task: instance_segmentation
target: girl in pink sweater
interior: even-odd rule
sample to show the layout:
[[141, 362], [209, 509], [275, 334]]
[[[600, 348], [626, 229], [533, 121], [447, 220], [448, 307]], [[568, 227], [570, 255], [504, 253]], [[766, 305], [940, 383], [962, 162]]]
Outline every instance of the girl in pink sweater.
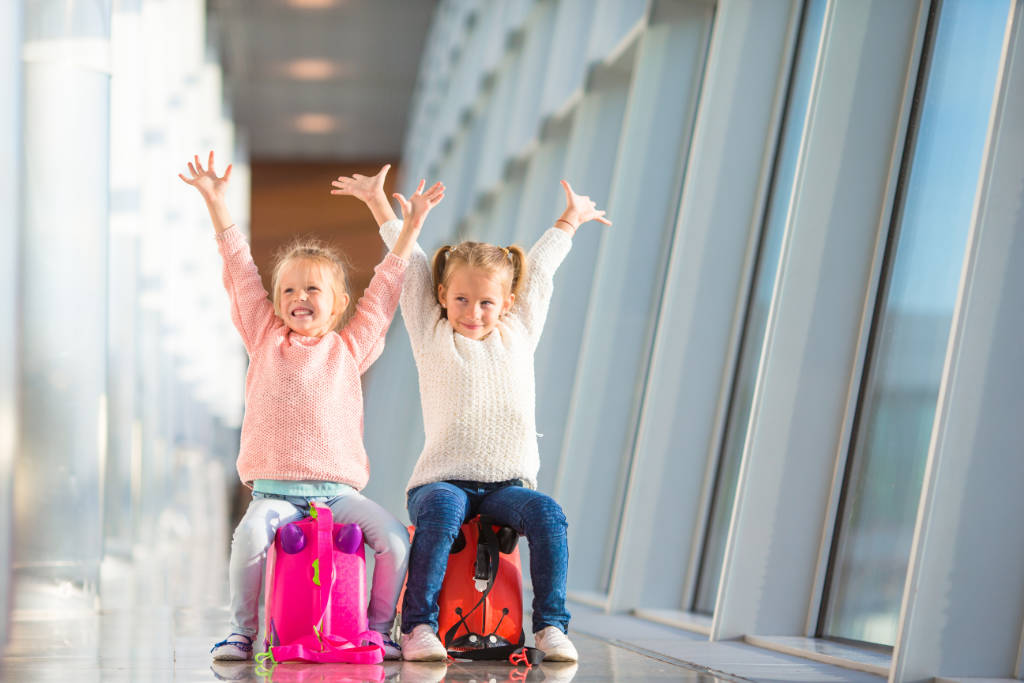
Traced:
[[331, 508], [335, 521], [359, 524], [376, 555], [368, 614], [369, 626], [384, 636], [386, 658], [400, 658], [400, 649], [387, 637], [406, 570], [409, 544], [405, 527], [382, 507], [359, 493], [369, 479], [369, 466], [362, 438], [363, 409], [360, 377], [383, 351], [384, 337], [396, 309], [408, 258], [427, 213], [443, 198], [444, 187], [439, 184], [402, 201], [404, 222], [401, 236], [377, 268], [368, 288], [343, 326], [350, 300], [343, 263], [333, 250], [316, 243], [299, 243], [287, 251], [275, 266], [271, 298], [264, 289], [244, 236], [233, 223], [224, 200], [232, 166], [219, 177], [214, 170], [213, 151], [204, 169], [197, 155], [180, 178], [200, 191], [209, 211], [224, 264], [224, 283], [231, 301], [231, 317], [242, 338], [250, 360], [246, 380], [245, 409], [237, 467], [241, 480], [253, 489], [253, 499], [233, 535], [229, 568], [231, 604], [231, 634], [212, 648], [213, 659], [249, 659], [252, 655], [252, 642], [258, 631], [258, 607], [266, 553], [278, 527], [300, 518], [313, 500]]

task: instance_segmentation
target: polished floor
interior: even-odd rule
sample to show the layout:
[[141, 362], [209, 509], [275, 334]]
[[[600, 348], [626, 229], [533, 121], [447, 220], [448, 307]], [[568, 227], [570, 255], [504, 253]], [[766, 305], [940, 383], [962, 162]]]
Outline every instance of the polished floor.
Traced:
[[279, 664], [270, 671], [262, 670], [251, 662], [211, 662], [208, 651], [211, 644], [225, 635], [226, 608], [178, 607], [133, 603], [138, 595], [126, 583], [106, 583], [113, 590], [123, 589], [117, 607], [105, 607], [97, 613], [87, 610], [18, 610], [12, 625], [12, 637], [0, 671], [0, 680], [30, 683], [56, 681], [321, 681], [325, 682], [390, 681], [408, 683], [534, 681], [705, 681], [738, 680], [711, 676], [700, 671], [649, 657], [594, 637], [578, 634], [573, 637], [581, 653], [581, 664], [543, 664], [530, 670], [502, 664], [386, 662], [382, 665], [322, 665], [291, 663]]
[[450, 665], [393, 661], [371, 666], [283, 663], [266, 672], [250, 662], [213, 663], [208, 648], [226, 634], [227, 612], [226, 560], [227, 528], [191, 529], [186, 517], [162, 519], [160, 543], [131, 561], [110, 559], [103, 564], [100, 599], [87, 600], [69, 586], [17, 580], [8, 646], [0, 663], [0, 680], [29, 683], [55, 681], [324, 681], [345, 682], [368, 681], [499, 683], [506, 681], [590, 682], [633, 681], [881, 681], [885, 679], [771, 652], [742, 643], [711, 643], [699, 636], [636, 619], [607, 615], [575, 605], [572, 637], [580, 652], [580, 664], [541, 664], [529, 670], [504, 664], [454, 662]]

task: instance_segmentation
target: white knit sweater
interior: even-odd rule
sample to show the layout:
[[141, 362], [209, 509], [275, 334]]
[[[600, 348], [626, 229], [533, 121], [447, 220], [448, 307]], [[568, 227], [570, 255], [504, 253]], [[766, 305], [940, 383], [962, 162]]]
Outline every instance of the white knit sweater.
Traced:
[[[540, 338], [552, 294], [554, 273], [571, 248], [571, 236], [553, 227], [543, 234], [527, 255], [527, 276], [511, 310], [501, 319], [496, 330], [483, 340], [472, 340], [455, 332], [436, 301], [429, 260], [417, 243], [409, 260], [400, 303], [417, 367], [426, 440], [406, 489], [442, 480], [462, 480], [489, 482], [522, 479], [525, 485], [535, 489], [539, 463], [535, 417], [534, 351]], [[402, 229], [397, 219], [381, 226], [381, 236], [390, 248]]]

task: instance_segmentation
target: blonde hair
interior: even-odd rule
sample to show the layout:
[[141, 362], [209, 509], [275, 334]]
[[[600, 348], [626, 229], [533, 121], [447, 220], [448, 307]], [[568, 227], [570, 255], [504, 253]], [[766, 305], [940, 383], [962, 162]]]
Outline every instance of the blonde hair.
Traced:
[[[525, 278], [526, 270], [525, 252], [518, 246], [512, 245], [505, 247], [484, 243], [467, 241], [454, 246], [447, 245], [438, 249], [434, 256], [432, 269], [434, 284], [434, 295], [440, 305], [438, 286], [442, 284], [446, 286], [453, 272], [461, 266], [468, 266], [502, 276], [506, 294], [517, 295]], [[447, 317], [447, 311], [442, 307], [442, 317]]]
[[[313, 238], [298, 238], [281, 247], [275, 255], [271, 281], [273, 307], [275, 314], [284, 319], [280, 309], [280, 275], [285, 265], [293, 261], [302, 260], [319, 264], [327, 270], [335, 298], [348, 294], [347, 263], [342, 253], [333, 247]], [[347, 320], [348, 312], [351, 307], [351, 296], [349, 305], [337, 315], [332, 327], [335, 331], [340, 329]]]

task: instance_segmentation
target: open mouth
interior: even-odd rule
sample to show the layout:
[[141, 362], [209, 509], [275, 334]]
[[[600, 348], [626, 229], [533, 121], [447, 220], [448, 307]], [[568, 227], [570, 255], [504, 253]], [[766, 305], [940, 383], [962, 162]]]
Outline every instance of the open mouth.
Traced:
[[291, 316], [295, 318], [310, 318], [314, 315], [312, 309], [302, 307], [297, 307], [291, 311]]

